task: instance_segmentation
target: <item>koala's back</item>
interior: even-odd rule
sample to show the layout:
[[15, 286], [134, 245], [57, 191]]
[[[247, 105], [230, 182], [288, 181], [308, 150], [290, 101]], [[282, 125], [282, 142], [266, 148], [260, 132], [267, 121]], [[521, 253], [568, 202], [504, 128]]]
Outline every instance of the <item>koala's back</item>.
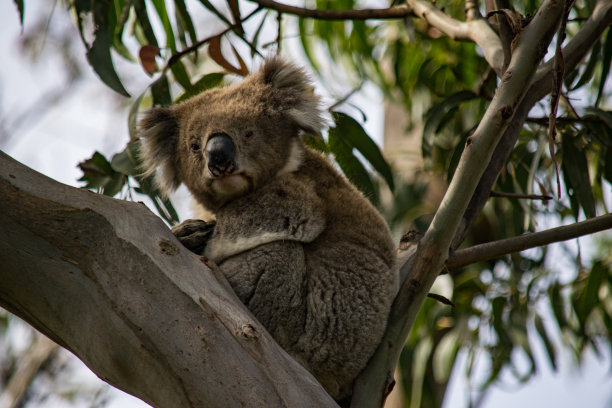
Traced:
[[387, 225], [370, 202], [333, 168], [326, 158], [306, 148], [303, 163], [297, 171], [278, 177], [257, 192], [230, 203], [217, 213], [217, 228], [220, 235], [236, 217], [267, 214], [261, 222], [264, 229], [277, 224], [286, 231], [285, 238], [262, 244], [224, 260], [220, 266], [240, 298], [286, 350], [311, 371], [334, 398], [340, 399], [350, 394], [353, 381], [371, 357], [383, 334], [390, 306], [398, 287], [398, 275], [395, 262], [395, 249]]

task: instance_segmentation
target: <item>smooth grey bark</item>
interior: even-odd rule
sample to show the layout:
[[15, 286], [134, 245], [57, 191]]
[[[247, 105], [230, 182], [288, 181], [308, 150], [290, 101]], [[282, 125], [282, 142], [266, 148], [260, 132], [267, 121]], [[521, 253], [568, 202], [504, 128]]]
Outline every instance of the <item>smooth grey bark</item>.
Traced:
[[156, 407], [226, 407], [230, 406], [301, 407], [331, 407], [336, 405], [314, 378], [279, 347], [265, 330], [240, 302], [222, 275], [180, 245], [163, 222], [140, 203], [120, 201], [58, 183], [26, 167], [0, 152], [0, 306], [19, 316], [77, 356], [102, 379]]

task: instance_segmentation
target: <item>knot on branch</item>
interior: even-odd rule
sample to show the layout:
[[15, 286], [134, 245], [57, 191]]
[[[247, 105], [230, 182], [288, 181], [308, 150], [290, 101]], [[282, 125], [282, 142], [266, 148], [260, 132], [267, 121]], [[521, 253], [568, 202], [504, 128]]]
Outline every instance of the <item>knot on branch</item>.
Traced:
[[505, 105], [501, 107], [500, 111], [501, 115], [504, 120], [509, 120], [513, 115], [514, 110], [513, 110], [512, 106], [508, 105]]
[[162, 253], [166, 255], [173, 256], [178, 254], [180, 250], [179, 249], [175, 244], [170, 241], [166, 239], [161, 239], [158, 244], [161, 252]]

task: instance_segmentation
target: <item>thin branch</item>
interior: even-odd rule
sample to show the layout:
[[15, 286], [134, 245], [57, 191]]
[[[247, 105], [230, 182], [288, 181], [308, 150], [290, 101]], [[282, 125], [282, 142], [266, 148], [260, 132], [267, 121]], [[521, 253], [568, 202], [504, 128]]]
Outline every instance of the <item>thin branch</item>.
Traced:
[[538, 200], [547, 201], [554, 198], [548, 195], [528, 194], [512, 193], [492, 191], [490, 193], [491, 198], [492, 197], [512, 198], [517, 199], [525, 199]]
[[610, 229], [612, 228], [612, 214], [606, 214], [601, 216], [593, 218], [566, 226], [562, 226], [547, 230], [523, 235], [478, 245], [465, 249], [459, 250], [452, 254], [446, 264], [448, 270], [455, 269], [481, 261], [498, 258], [504, 255], [571, 239]]
[[164, 74], [168, 71], [172, 65], [184, 56], [190, 53], [197, 51], [200, 47], [209, 42], [214, 38], [227, 34], [227, 33], [236, 29], [242, 27], [242, 23], [248, 20], [253, 16], [258, 13], [264, 8], [258, 7], [238, 22], [225, 28], [225, 29], [220, 32], [216, 34], [203, 39], [192, 45], [172, 55], [168, 60], [165, 66], [162, 71]]
[[322, 20], [358, 20], [381, 19], [395, 19], [408, 17], [414, 15], [410, 6], [404, 5], [383, 9], [367, 9], [331, 10], [324, 10], [304, 8], [287, 5], [271, 0], [250, 0], [257, 4], [262, 8], [272, 9], [282, 13], [290, 14], [305, 18], [312, 18]]
[[389, 19], [404, 18], [412, 16], [418, 17], [456, 41], [473, 41], [482, 48], [487, 61], [497, 74], [501, 76], [503, 59], [503, 50], [499, 38], [484, 18], [480, 16], [475, 7], [468, 7], [467, 11], [468, 21], [464, 22], [454, 19], [439, 9], [432, 3], [422, 0], [408, 0], [405, 5], [382, 9], [336, 10], [324, 10], [304, 8], [286, 5], [272, 0], [252, 0], [262, 8], [269, 8], [283, 13], [295, 15], [304, 18], [312, 18], [322, 20], [354, 20], [377, 19]]
[[[605, 123], [601, 118], [597, 117], [557, 117], [555, 120], [556, 124], [561, 126], [564, 125], [574, 125], [580, 123], [584, 124], [589, 123], [599, 123], [603, 124]], [[526, 119], [526, 122], [541, 125], [547, 126], [549, 121], [549, 117], [530, 117]]]

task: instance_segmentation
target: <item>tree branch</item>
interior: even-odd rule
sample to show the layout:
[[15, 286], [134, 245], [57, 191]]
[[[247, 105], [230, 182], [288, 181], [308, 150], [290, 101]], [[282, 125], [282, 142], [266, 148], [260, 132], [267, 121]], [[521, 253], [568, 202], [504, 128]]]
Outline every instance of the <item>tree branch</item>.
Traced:
[[502, 75], [503, 51], [499, 38], [486, 21], [479, 15], [474, 7], [468, 7], [469, 21], [463, 22], [455, 19], [435, 7], [432, 3], [422, 0], [407, 0], [406, 5], [397, 6], [385, 9], [335, 10], [327, 10], [311, 9], [285, 5], [272, 0], [250, 0], [262, 7], [275, 10], [282, 13], [290, 14], [305, 18], [311, 18], [323, 20], [354, 20], [377, 19], [394, 19], [415, 16], [420, 18], [446, 35], [458, 41], [473, 41], [483, 49], [486, 60], [498, 75]]
[[158, 408], [250, 406], [283, 407], [335, 407], [335, 403], [309, 373], [283, 351], [254, 317], [246, 310], [220, 272], [207, 268], [199, 258], [180, 245], [162, 221], [139, 203], [121, 201], [63, 185], [29, 169], [0, 152], [0, 304], [75, 354], [102, 379]]
[[413, 15], [412, 8], [408, 5], [404, 5], [383, 9], [361, 9], [339, 10], [324, 10], [304, 8], [287, 5], [270, 0], [250, 0], [262, 7], [270, 9], [283, 13], [295, 15], [304, 18], [312, 18], [322, 20], [358, 20], [381, 19], [393, 19], [409, 17]]
[[521, 32], [510, 62], [493, 99], [473, 135], [469, 137], [454, 176], [434, 218], [418, 247], [414, 258], [401, 267], [410, 271], [402, 286], [392, 308], [386, 333], [380, 346], [364, 371], [357, 379], [354, 390], [354, 407], [380, 407], [384, 399], [385, 380], [393, 375], [402, 347], [427, 294], [447, 259], [452, 239], [459, 228], [463, 215], [503, 133], [510, 122], [526, 91], [525, 84], [529, 84], [544, 53], [554, 34], [563, 11], [563, 3], [556, 0], [549, 0], [544, 2], [532, 20]]
[[[465, 213], [460, 227], [453, 241], [452, 248], [457, 248], [463, 241], [469, 228], [481, 212], [488, 199], [499, 174], [513, 150], [524, 123], [533, 106], [550, 92], [552, 88], [551, 74], [553, 62], [549, 61], [539, 67], [531, 86], [517, 109], [511, 122], [497, 146], [493, 157], [484, 173]], [[605, 0], [600, 0], [595, 7], [594, 11], [578, 32], [563, 49], [566, 72], [571, 72], [586, 55], [590, 50], [593, 44], [612, 23], [612, 2]]]
[[547, 230], [523, 235], [478, 245], [468, 248], [459, 250], [453, 253], [446, 263], [446, 267], [450, 270], [459, 268], [477, 262], [500, 257], [504, 255], [575, 238], [606, 230], [612, 228], [612, 214], [606, 214], [601, 216], [593, 218], [566, 226], [562, 226]]
[[525, 199], [538, 200], [547, 201], [552, 199], [554, 197], [546, 195], [530, 194], [511, 193], [494, 191], [492, 190], [490, 193], [490, 197], [512, 198], [515, 199]]
[[[227, 27], [223, 30], [216, 34], [203, 39], [192, 45], [172, 55], [168, 60], [162, 71], [163, 73], [167, 72], [174, 63], [184, 56], [195, 51], [205, 44], [209, 43], [213, 39], [220, 36], [227, 34], [229, 32], [242, 27], [242, 23], [247, 21], [253, 16], [258, 13], [264, 8], [258, 7], [243, 18], [239, 21], [234, 24]], [[251, 44], [247, 44], [253, 48]]]

